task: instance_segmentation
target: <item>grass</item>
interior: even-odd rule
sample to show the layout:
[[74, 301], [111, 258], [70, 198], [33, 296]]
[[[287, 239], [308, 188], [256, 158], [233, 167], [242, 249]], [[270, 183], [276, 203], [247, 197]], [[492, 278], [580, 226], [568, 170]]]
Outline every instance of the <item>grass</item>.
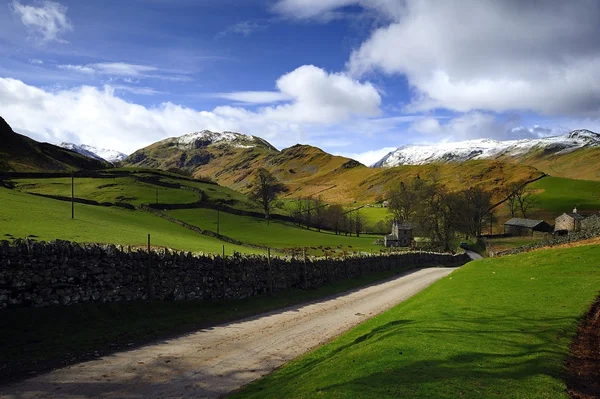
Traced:
[[536, 197], [537, 203], [536, 207], [541, 210], [543, 214], [551, 214], [554, 218], [565, 212], [571, 212], [575, 206], [581, 211], [591, 212], [600, 210], [600, 181], [579, 180], [556, 177], [546, 177], [532, 184], [529, 186], [537, 190]]
[[[322, 255], [327, 248], [336, 251], [354, 252], [358, 251], [369, 252], [378, 252], [382, 247], [371, 243], [381, 236], [365, 235], [357, 238], [343, 235], [336, 235], [330, 232], [319, 232], [298, 227], [292, 223], [275, 220], [271, 220], [268, 225], [265, 219], [246, 216], [240, 216], [219, 212], [220, 233], [246, 243], [277, 248], [290, 248], [309, 247], [308, 253], [312, 255]], [[172, 216], [202, 228], [216, 231], [217, 211], [210, 209], [186, 209], [169, 211]]]
[[0, 381], [29, 374], [31, 370], [43, 370], [61, 364], [92, 356], [94, 352], [103, 353], [152, 341], [162, 338], [197, 330], [201, 328], [324, 297], [366, 285], [392, 276], [410, 266], [400, 270], [376, 273], [364, 277], [337, 282], [310, 290], [294, 290], [269, 296], [263, 296], [240, 300], [160, 302], [149, 303], [139, 302], [128, 302], [104, 304], [82, 304], [64, 307], [16, 309], [3, 311], [0, 326], [0, 366], [0, 371]]
[[[145, 246], [147, 242], [147, 235], [151, 234], [152, 245], [196, 252], [221, 253], [223, 242], [214, 238], [198, 234], [148, 213], [140, 211], [132, 211], [116, 208], [75, 204], [75, 219], [71, 220], [71, 203], [39, 197], [12, 190], [0, 188], [0, 226], [0, 239], [33, 237], [38, 240], [48, 241], [58, 239], [87, 243], [107, 243], [136, 246]], [[226, 253], [231, 255], [234, 251], [246, 253], [261, 253], [265, 251], [225, 243]]]
[[[155, 203], [157, 198], [160, 203], [176, 204], [197, 202], [200, 197], [194, 192], [171, 188], [162, 187], [142, 182], [130, 177], [119, 177], [117, 178], [76, 178], [74, 187], [75, 195], [78, 198], [110, 203], [125, 202], [137, 206], [144, 204]], [[56, 195], [67, 197], [71, 197], [71, 178], [49, 178], [47, 179], [27, 179], [13, 180], [18, 190], [30, 193]]]
[[563, 380], [563, 363], [579, 319], [598, 294], [600, 283], [600, 246], [588, 246], [559, 250], [550, 250], [472, 262], [408, 300], [352, 330], [330, 343], [292, 362], [273, 374], [250, 385], [233, 398], [418, 398], [569, 398]]

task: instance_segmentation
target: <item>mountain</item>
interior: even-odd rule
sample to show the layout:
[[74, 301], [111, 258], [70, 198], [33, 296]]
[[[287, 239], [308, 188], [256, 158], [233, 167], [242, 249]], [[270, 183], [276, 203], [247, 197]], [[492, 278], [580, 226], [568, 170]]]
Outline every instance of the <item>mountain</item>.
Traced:
[[[464, 162], [470, 160], [479, 160], [483, 159], [500, 160], [511, 162], [522, 162], [527, 159], [527, 164], [537, 166], [542, 160], [550, 158], [558, 162], [564, 156], [578, 152], [585, 149], [600, 149], [600, 134], [587, 130], [575, 130], [568, 134], [538, 139], [530, 139], [502, 141], [483, 139], [455, 142], [441, 143], [433, 145], [411, 145], [403, 146], [392, 152], [376, 163], [371, 166], [387, 168], [402, 165], [420, 165], [434, 163]], [[552, 173], [549, 169], [546, 173]]]
[[285, 198], [295, 198], [309, 196], [322, 196], [325, 201], [341, 203], [370, 202], [383, 195], [393, 186], [405, 179], [433, 174], [443, 179], [449, 187], [458, 189], [475, 184], [483, 184], [491, 190], [506, 182], [534, 179], [542, 174], [533, 167], [517, 165], [508, 165], [493, 161], [471, 161], [464, 165], [452, 164], [435, 166], [425, 165], [386, 169], [374, 169], [348, 158], [332, 155], [314, 146], [298, 144], [280, 151], [259, 137], [230, 132], [217, 133], [206, 130], [160, 141], [137, 151], [123, 162], [124, 166], [146, 167], [167, 170], [171, 168], [181, 169], [197, 177], [210, 177], [221, 185], [243, 192], [250, 190], [255, 170], [262, 167], [267, 169], [290, 189]]
[[57, 146], [74, 151], [84, 156], [102, 161], [106, 161], [112, 164], [122, 161], [127, 158], [127, 154], [113, 150], [99, 148], [92, 146], [83, 144], [81, 145], [75, 145], [77, 144], [63, 142]]
[[106, 162], [88, 158], [77, 153], [51, 144], [38, 142], [27, 137], [14, 132], [5, 120], [0, 116], [0, 171], [28, 172], [67, 171], [85, 169], [89, 170], [106, 168], [110, 165]]

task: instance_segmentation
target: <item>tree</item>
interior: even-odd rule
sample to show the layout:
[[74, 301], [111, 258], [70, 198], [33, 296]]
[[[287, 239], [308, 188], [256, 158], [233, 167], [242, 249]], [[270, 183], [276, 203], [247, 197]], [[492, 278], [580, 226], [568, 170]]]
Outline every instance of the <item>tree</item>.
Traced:
[[287, 191], [287, 187], [281, 183], [267, 170], [263, 168], [259, 168], [250, 193], [250, 198], [259, 204], [265, 212], [265, 218], [269, 223], [271, 207], [273, 203], [279, 194]]
[[506, 203], [508, 207], [511, 218], [515, 218], [518, 210], [518, 203], [517, 198], [516, 191], [520, 189], [521, 183], [517, 182], [513, 182], [505, 186], [504, 191], [505, 196], [506, 194]]
[[338, 204], [332, 204], [325, 209], [324, 215], [325, 223], [329, 229], [335, 231], [335, 235], [339, 235], [343, 224], [343, 215], [344, 211], [342, 206]]
[[470, 236], [478, 236], [482, 234], [483, 225], [490, 219], [490, 210], [492, 206], [492, 193], [479, 187], [472, 187], [459, 192], [451, 200], [456, 202], [452, 205], [455, 210], [456, 224], [458, 231]]
[[327, 206], [320, 195], [315, 200], [311, 201], [314, 208], [314, 218], [315, 224], [319, 232], [320, 232], [324, 222], [325, 218], [325, 211]]

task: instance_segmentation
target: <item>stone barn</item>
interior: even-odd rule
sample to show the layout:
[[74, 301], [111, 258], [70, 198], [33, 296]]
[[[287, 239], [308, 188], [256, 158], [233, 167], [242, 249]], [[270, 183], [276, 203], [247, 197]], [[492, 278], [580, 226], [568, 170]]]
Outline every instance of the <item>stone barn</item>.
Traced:
[[572, 213], [564, 213], [560, 216], [556, 218], [555, 223], [555, 232], [563, 231], [572, 232], [576, 232], [581, 230], [582, 224], [584, 217], [577, 213], [577, 208], [575, 208]]
[[387, 247], [408, 247], [412, 244], [413, 236], [412, 232], [413, 228], [411, 224], [402, 224], [394, 220], [392, 227], [392, 233], [384, 237], [384, 245]]
[[528, 236], [541, 235], [552, 232], [552, 226], [546, 222], [542, 220], [537, 220], [518, 218], [513, 218], [504, 223], [504, 233], [511, 236]]

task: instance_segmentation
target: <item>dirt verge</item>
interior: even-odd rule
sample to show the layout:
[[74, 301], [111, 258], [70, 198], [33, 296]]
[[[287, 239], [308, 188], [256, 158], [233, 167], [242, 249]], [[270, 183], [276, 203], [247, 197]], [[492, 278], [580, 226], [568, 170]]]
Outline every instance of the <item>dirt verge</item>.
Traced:
[[570, 355], [566, 361], [567, 373], [567, 385], [568, 391], [572, 398], [579, 399], [587, 399], [600, 398], [600, 295], [594, 303], [589, 311], [579, 325], [576, 337], [572, 343], [570, 349]]

